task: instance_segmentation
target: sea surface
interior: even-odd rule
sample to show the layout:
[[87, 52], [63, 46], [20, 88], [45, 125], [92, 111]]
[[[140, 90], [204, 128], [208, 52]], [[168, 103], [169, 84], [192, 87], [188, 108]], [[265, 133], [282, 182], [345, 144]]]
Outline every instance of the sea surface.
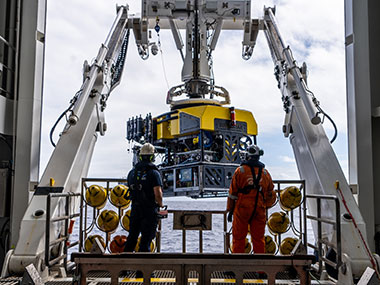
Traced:
[[[168, 207], [169, 210], [226, 210], [226, 198], [217, 198], [195, 199], [180, 197], [178, 198], [164, 198], [164, 202]], [[215, 214], [212, 217], [212, 231], [203, 231], [203, 252], [208, 253], [224, 253], [224, 247], [223, 215]], [[173, 230], [173, 215], [170, 213], [167, 219], [162, 219], [161, 240], [161, 252], [182, 252], [182, 230]], [[195, 253], [199, 252], [199, 231], [195, 230], [190, 230], [186, 232], [186, 252]], [[299, 223], [299, 210], [298, 208], [293, 211], [293, 221], [294, 231], [291, 227], [287, 233], [281, 235], [282, 240], [286, 237], [298, 237]], [[313, 231], [310, 222], [307, 223], [308, 242], [313, 244], [314, 240]], [[117, 230], [109, 236], [108, 240], [112, 240], [113, 236], [118, 235], [129, 235], [120, 225]], [[79, 238], [79, 221], [76, 221], [71, 240], [74, 241]], [[95, 225], [89, 234], [100, 234], [106, 241], [106, 234], [98, 229]], [[273, 207], [269, 210], [268, 217], [272, 213], [281, 210], [278, 204]], [[87, 219], [88, 226], [93, 221], [91, 207]], [[111, 209], [117, 212], [117, 208], [108, 203], [105, 209]], [[273, 236], [266, 228], [266, 234], [271, 235], [273, 239], [278, 241], [278, 237]], [[70, 252], [78, 251], [78, 247], [73, 247]], [[228, 223], [228, 231], [231, 230], [232, 223]], [[307, 252], [311, 253], [313, 252], [310, 248]]]

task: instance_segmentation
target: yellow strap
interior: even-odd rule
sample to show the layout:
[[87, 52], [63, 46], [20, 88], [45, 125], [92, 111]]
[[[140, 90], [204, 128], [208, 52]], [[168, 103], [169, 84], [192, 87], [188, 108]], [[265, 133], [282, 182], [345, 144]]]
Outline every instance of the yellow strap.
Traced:
[[[173, 283], [177, 282], [175, 277], [173, 278], [150, 278], [150, 282], [163, 283]], [[233, 279], [213, 278], [212, 277], [211, 282], [212, 283], [236, 283], [236, 281], [237, 280]], [[244, 279], [243, 282], [245, 284], [263, 284], [264, 282], [263, 280], [259, 279]], [[121, 282], [129, 283], [130, 282], [142, 282], [145, 280], [142, 278], [123, 278]], [[191, 283], [198, 283], [198, 278], [188, 278], [188, 282]]]

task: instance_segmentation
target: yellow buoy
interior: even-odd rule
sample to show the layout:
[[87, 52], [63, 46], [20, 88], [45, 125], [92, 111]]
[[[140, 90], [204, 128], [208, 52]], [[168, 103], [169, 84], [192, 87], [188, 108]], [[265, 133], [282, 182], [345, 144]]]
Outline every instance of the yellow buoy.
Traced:
[[[253, 248], [252, 244], [247, 237], [246, 239], [245, 237], [245, 244], [244, 253], [247, 253], [248, 254], [252, 252]], [[233, 249], [233, 243], [231, 243], [230, 246], [230, 251], [233, 252], [232, 247]]]
[[287, 255], [291, 253], [298, 241], [298, 239], [290, 237], [287, 237], [289, 238], [285, 238], [281, 243], [280, 248], [280, 253], [283, 255]]
[[107, 192], [102, 186], [96, 185], [92, 185], [86, 189], [85, 198], [86, 196], [86, 203], [92, 207], [94, 207], [98, 209], [102, 209], [105, 206], [107, 198]]
[[277, 249], [276, 243], [273, 240], [271, 236], [267, 235], [263, 238], [265, 238], [265, 253], [271, 254], [275, 254]]
[[97, 219], [97, 224], [99, 229], [105, 232], [110, 232], [115, 231], [118, 226], [119, 221], [119, 217], [117, 213], [111, 210], [103, 210]]
[[248, 254], [252, 252], [253, 247], [251, 242], [246, 238], [245, 241], [245, 253], [249, 253]]
[[274, 234], [281, 234], [286, 232], [289, 228], [289, 222], [290, 224], [289, 218], [287, 214], [283, 212], [276, 212], [272, 213], [268, 220], [267, 224], [270, 231]]
[[[151, 252], [155, 252], [156, 248], [156, 244], [155, 239], [153, 239], [150, 244], [150, 250]], [[140, 236], [137, 241], [137, 243], [135, 247], [135, 252], [138, 252], [139, 251], [139, 247], [141, 239], [141, 236]]]
[[113, 239], [110, 244], [110, 251], [113, 253], [120, 253], [124, 251], [125, 246], [127, 239], [128, 238], [124, 235], [115, 235]]
[[130, 229], [130, 220], [131, 210], [128, 210], [124, 215], [121, 220], [121, 224], [124, 230], [125, 229], [127, 231], [131, 230]]
[[116, 186], [111, 190], [110, 195], [110, 200], [113, 205], [120, 208], [125, 209], [129, 206], [131, 202], [130, 197], [130, 192], [127, 186], [121, 184]]
[[277, 196], [275, 191], [272, 191], [267, 194], [265, 204], [267, 209], [268, 209], [272, 207], [276, 204], [277, 200]]
[[290, 186], [281, 191], [280, 196], [280, 202], [281, 208], [287, 211], [290, 211], [296, 208], [301, 205], [302, 196], [301, 192], [299, 188], [295, 186]]
[[98, 238], [104, 249], [106, 246], [104, 239], [99, 235], [89, 235], [86, 240], [84, 245], [85, 249], [86, 252], [90, 252], [94, 243], [95, 243], [95, 238]]

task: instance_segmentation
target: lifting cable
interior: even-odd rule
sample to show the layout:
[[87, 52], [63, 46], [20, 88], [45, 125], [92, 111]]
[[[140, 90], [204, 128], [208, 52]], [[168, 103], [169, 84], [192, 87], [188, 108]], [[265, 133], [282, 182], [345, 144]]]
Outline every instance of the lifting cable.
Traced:
[[157, 33], [158, 43], [158, 47], [160, 52], [161, 62], [162, 65], [164, 78], [166, 82], [167, 88], [170, 89], [170, 88], [167, 77], [165, 65], [164, 60], [161, 44], [160, 35], [160, 31], [159, 20], [157, 17], [156, 21], [156, 25], [155, 28], [154, 28]]
[[380, 279], [380, 276], [376, 262], [373, 257], [363, 236], [351, 212], [348, 207], [347, 203], [345, 199], [339, 184], [339, 183], [338, 179], [335, 183], [335, 188], [339, 193], [340, 195], [345, 208], [347, 211], [352, 221], [355, 228], [359, 234], [359, 235], [367, 253], [370, 259], [370, 261], [375, 271], [378, 278]]

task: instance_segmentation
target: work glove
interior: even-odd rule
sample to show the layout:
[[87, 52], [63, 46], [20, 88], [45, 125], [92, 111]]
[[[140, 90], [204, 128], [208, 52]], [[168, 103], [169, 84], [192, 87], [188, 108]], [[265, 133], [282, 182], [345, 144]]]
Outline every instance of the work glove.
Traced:
[[232, 222], [233, 215], [233, 211], [231, 211], [228, 213], [227, 220], [228, 222]]
[[157, 208], [157, 216], [159, 219], [163, 219], [168, 217], [168, 214], [167, 205], [164, 205], [164, 206]]

